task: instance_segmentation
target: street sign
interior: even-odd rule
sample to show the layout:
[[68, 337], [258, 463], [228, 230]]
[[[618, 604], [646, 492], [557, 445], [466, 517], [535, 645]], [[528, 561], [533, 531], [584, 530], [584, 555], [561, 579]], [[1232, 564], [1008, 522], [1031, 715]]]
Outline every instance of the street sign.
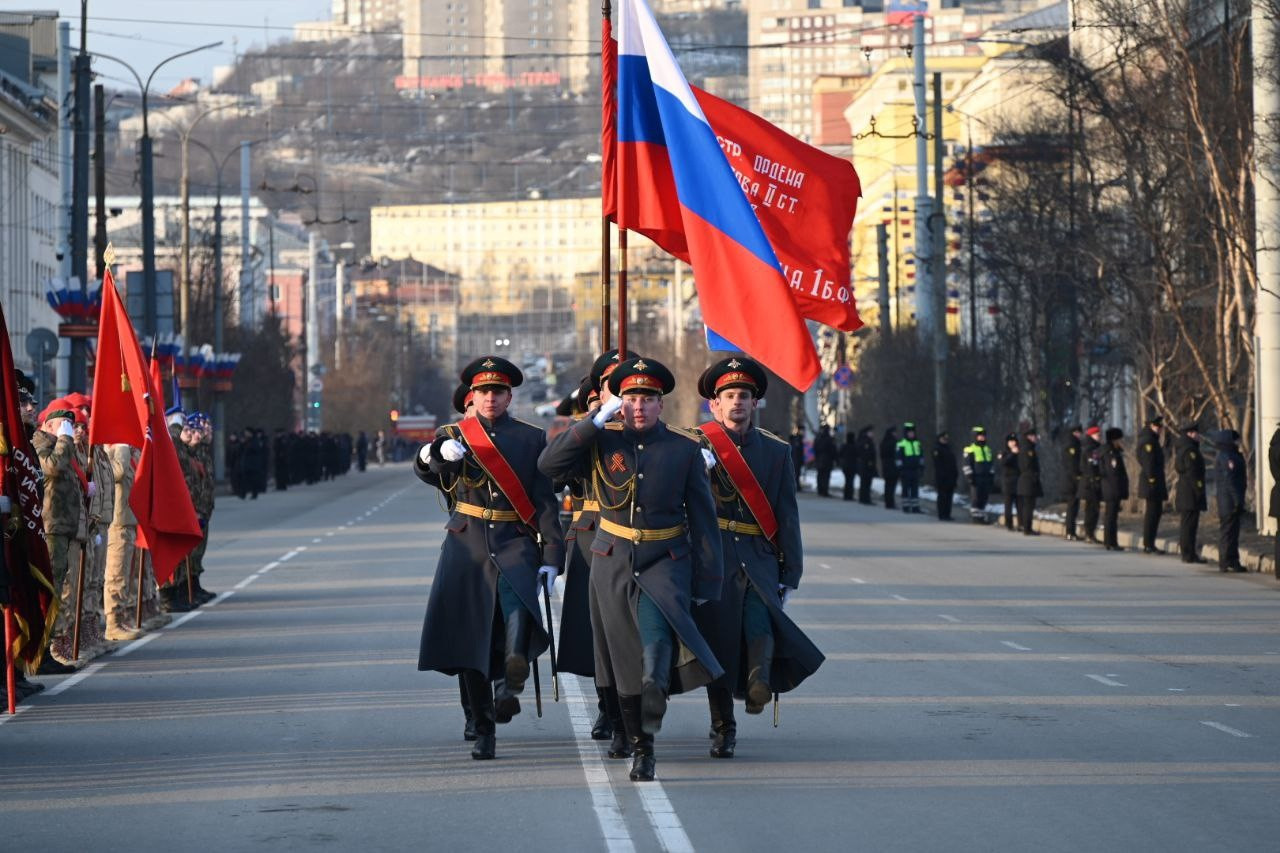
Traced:
[[31, 330], [26, 337], [25, 346], [27, 354], [37, 365], [41, 365], [46, 361], [56, 356], [59, 348], [58, 336], [52, 330], [42, 327], [36, 327]]
[[833, 373], [833, 380], [834, 384], [841, 388], [847, 388], [852, 383], [853, 377], [853, 371], [846, 365], [842, 365]]
[[324, 384], [323, 379], [319, 376], [314, 376], [309, 380], [308, 389], [310, 393], [320, 394], [323, 390]]

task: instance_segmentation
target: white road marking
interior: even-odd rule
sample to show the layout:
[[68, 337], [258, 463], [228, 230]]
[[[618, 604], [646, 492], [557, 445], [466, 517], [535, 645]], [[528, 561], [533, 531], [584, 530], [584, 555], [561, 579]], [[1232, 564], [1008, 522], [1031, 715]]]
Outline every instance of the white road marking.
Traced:
[[939, 618], [940, 618], [953, 623], [959, 623], [962, 621], [955, 617], [945, 614], [939, 614]]
[[637, 789], [643, 805], [662, 848], [668, 853], [693, 853], [694, 849], [677, 816], [672, 805], [660, 783], [656, 781], [638, 784]]
[[213, 599], [204, 605], [203, 606], [204, 609], [208, 609], [216, 606], [235, 594], [235, 589], [231, 589], [220, 593]]
[[1237, 729], [1212, 721], [1201, 721], [1201, 724], [1225, 733], [1241, 738], [1250, 738], [1252, 735]]
[[312, 539], [312, 544], [319, 543], [323, 540], [319, 537], [317, 537]]
[[1120, 687], [1124, 687], [1128, 686], [1103, 675], [1091, 674], [1086, 674], [1085, 677], [1091, 679], [1107, 686]]
[[160, 633], [150, 633], [128, 644], [112, 653], [111, 657], [122, 657], [130, 654], [158, 637]]
[[239, 590], [244, 588], [254, 581], [261, 577], [261, 572], [249, 576], [233, 586], [233, 590]]
[[901, 601], [908, 601], [909, 599], [904, 596], [897, 594], [892, 594], [891, 597], [896, 600]]
[[831, 565], [824, 563], [820, 563], [819, 566], [824, 569], [831, 569]]
[[293, 558], [299, 553], [301, 549], [299, 548], [288, 552], [280, 557], [276, 562], [281, 563], [285, 562]]
[[81, 682], [106, 666], [106, 662], [97, 662], [70, 676], [57, 685], [45, 691], [43, 695], [50, 696], [54, 696], [64, 692], [73, 686]]
[[326, 532], [325, 537], [330, 537], [334, 536], [336, 531], [331, 530], [331, 531]]
[[855, 578], [849, 579], [855, 584], [866, 584], [867, 582], [860, 578]]
[[1030, 648], [1011, 641], [1001, 641], [1002, 644], [1012, 649], [1019, 651], [1032, 651], [1032, 649]]
[[1185, 688], [1168, 688], [1167, 690], [1170, 692], [1185, 692]]
[[174, 630], [202, 614], [204, 610], [194, 610], [183, 615], [169, 625], [165, 630]]
[[266, 573], [270, 571], [281, 564], [279, 561], [274, 561], [267, 564], [260, 569], [257, 574], [261, 575]]
[[0, 712], [0, 726], [6, 722], [13, 719], [19, 714], [21, 714], [29, 710], [31, 706], [27, 705], [17, 705], [15, 709], [15, 713], [12, 715], [7, 714], [7, 694], [4, 694], [2, 704], [6, 712]]
[[608, 851], [612, 853], [633, 853], [635, 847], [615, 795], [598, 746], [590, 737], [591, 716], [579, 684], [579, 677], [574, 675], [564, 675], [562, 682], [576, 745], [594, 810]]

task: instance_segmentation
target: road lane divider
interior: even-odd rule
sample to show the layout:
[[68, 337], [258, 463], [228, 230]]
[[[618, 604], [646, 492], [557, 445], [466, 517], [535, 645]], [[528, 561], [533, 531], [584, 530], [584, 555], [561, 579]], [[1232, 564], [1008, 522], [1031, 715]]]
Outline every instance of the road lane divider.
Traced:
[[1107, 686], [1118, 687], [1126, 687], [1127, 685], [1106, 676], [1095, 674], [1086, 674], [1085, 677]]
[[1240, 738], [1251, 738], [1253, 735], [1223, 724], [1212, 721], [1201, 721], [1201, 724], [1230, 735]]

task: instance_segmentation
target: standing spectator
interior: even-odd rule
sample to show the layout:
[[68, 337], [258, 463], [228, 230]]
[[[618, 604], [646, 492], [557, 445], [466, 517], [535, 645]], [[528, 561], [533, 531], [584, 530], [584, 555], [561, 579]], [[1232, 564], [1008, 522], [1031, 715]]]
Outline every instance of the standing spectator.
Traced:
[[233, 493], [240, 499], [244, 499], [245, 491], [240, 466], [243, 444], [238, 433], [232, 431], [227, 435], [225, 450], [225, 463], [230, 486]]
[[374, 448], [375, 456], [380, 466], [385, 466], [386, 462], [387, 444], [387, 438], [384, 430], [378, 429], [374, 443]]
[[[137, 452], [126, 444], [110, 444], [102, 448], [110, 463], [113, 498], [112, 515], [109, 522], [104, 573], [104, 606], [106, 622], [106, 640], [114, 642], [135, 640], [142, 636], [141, 626], [137, 624], [138, 572], [134, 568], [137, 519], [128, 503], [134, 480], [134, 457]], [[98, 486], [104, 489], [108, 486], [105, 481]]]
[[804, 432], [802, 425], [797, 425], [790, 436], [789, 440], [797, 491], [802, 491], [801, 476], [805, 462]]
[[988, 445], [985, 428], [980, 425], [972, 428], [973, 441], [964, 451], [964, 472], [970, 485], [970, 513], [971, 523], [989, 524], [986, 508], [994, 480], [994, 467], [992, 451]]
[[1219, 523], [1219, 572], [1247, 572], [1246, 568], [1240, 563], [1239, 546], [1240, 523], [1244, 508], [1247, 475], [1245, 461], [1238, 448], [1239, 432], [1224, 429], [1215, 433], [1213, 438], [1218, 450], [1215, 469]]
[[898, 480], [898, 469], [896, 463], [897, 434], [895, 428], [891, 426], [885, 430], [879, 446], [880, 465], [884, 483], [884, 504], [886, 509], [895, 509], [895, 496]]
[[[68, 618], [73, 612], [74, 604], [69, 602], [67, 594], [73, 545], [82, 522], [84, 488], [88, 485], [76, 457], [73, 426], [74, 412], [64, 408], [56, 408], [43, 414], [42, 424], [32, 437], [33, 450], [38, 458], [44, 480], [42, 517], [49, 554], [54, 594], [60, 599], [59, 610], [50, 638], [65, 636], [69, 628]], [[42, 658], [39, 674], [65, 674], [75, 671], [68, 659], [56, 660], [50, 651]]]
[[1100, 514], [1104, 448], [1101, 439], [1102, 433], [1100, 427], [1095, 424], [1088, 428], [1081, 446], [1080, 473], [1077, 495], [1084, 503], [1083, 527], [1084, 539], [1087, 543], [1097, 544], [1096, 530]]
[[257, 499], [265, 481], [266, 465], [266, 450], [264, 440], [252, 430], [246, 428], [242, 439], [240, 475], [242, 489], [248, 492], [252, 499]]
[[1273, 434], [1269, 443], [1268, 458], [1270, 474], [1272, 478], [1272, 486], [1269, 502], [1269, 515], [1277, 520], [1278, 527], [1275, 539], [1274, 561], [1273, 566], [1276, 578], [1280, 580], [1280, 425]]
[[364, 431], [360, 430], [355, 444], [355, 448], [357, 467], [360, 472], [364, 472], [366, 470], [369, 445], [368, 437]]
[[1040, 535], [1033, 528], [1034, 514], [1037, 499], [1043, 496], [1039, 458], [1037, 449], [1038, 441], [1038, 432], [1033, 428], [1029, 428], [1024, 433], [1018, 452], [1019, 472], [1017, 487], [1019, 521], [1022, 534], [1030, 536]]
[[1201, 512], [1207, 509], [1207, 501], [1205, 483], [1205, 463], [1200, 446], [1198, 424], [1192, 423], [1183, 427], [1175, 445], [1175, 469], [1178, 474], [1173, 507], [1180, 515], [1180, 550], [1182, 563], [1204, 563], [1204, 559], [1198, 556], [1197, 533]]
[[998, 459], [1001, 475], [1001, 491], [1004, 502], [1004, 526], [1011, 532], [1015, 530], [1014, 519], [1014, 512], [1019, 474], [1019, 463], [1017, 455], [1019, 450], [1019, 443], [1015, 433], [1010, 433], [1005, 436], [1005, 446], [999, 455]]
[[277, 428], [272, 443], [272, 458], [277, 492], [286, 490], [290, 481], [289, 464], [292, 436], [281, 428]]
[[1156, 554], [1155, 542], [1164, 501], [1168, 498], [1164, 451], [1161, 442], [1163, 427], [1163, 417], [1155, 416], [1150, 419], [1138, 440], [1137, 455], [1140, 472], [1137, 495], [1145, 501], [1142, 543], [1142, 551], [1146, 554]]
[[840, 467], [844, 476], [843, 497], [844, 501], [853, 501], [854, 483], [858, 465], [858, 451], [855, 434], [848, 432], [844, 444], [840, 447], [839, 456]]
[[1076, 533], [1076, 522], [1080, 504], [1079, 491], [1081, 477], [1083, 424], [1076, 424], [1071, 429], [1069, 438], [1062, 454], [1063, 472], [1063, 481], [1062, 494], [1066, 504], [1064, 539], [1068, 541], [1078, 541], [1080, 537]]
[[857, 446], [859, 481], [859, 503], [870, 506], [872, 502], [872, 481], [877, 475], [877, 449], [873, 433], [874, 425], [868, 425], [861, 430], [858, 437]]
[[937, 512], [939, 521], [952, 521], [952, 509], [954, 494], [958, 479], [957, 461], [953, 450], [950, 446], [948, 433], [944, 431], [938, 434], [932, 453], [935, 487], [937, 491]]
[[897, 442], [895, 449], [895, 464], [897, 468], [902, 488], [903, 513], [920, 513], [919, 504], [919, 486], [923, 468], [923, 460], [921, 444], [916, 435], [914, 422], [904, 422], [903, 427], [904, 431], [903, 438]]
[[1101, 496], [1106, 505], [1104, 521], [1104, 547], [1110, 551], [1124, 551], [1118, 544], [1117, 529], [1121, 502], [1129, 498], [1129, 483], [1122, 444], [1124, 432], [1118, 428], [1109, 428], [1106, 432], [1106, 447], [1102, 457], [1102, 477]]
[[825, 497], [829, 496], [829, 488], [830, 476], [837, 457], [837, 447], [829, 426], [824, 424], [815, 438], [813, 446], [814, 460], [817, 473], [817, 491], [819, 495]]

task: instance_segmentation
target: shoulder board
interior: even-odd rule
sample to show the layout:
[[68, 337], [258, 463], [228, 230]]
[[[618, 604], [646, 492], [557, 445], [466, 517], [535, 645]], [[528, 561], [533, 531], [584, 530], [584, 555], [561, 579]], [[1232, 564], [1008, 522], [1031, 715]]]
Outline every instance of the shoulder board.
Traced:
[[703, 438], [702, 434], [694, 430], [667, 424], [669, 431], [676, 435], [678, 435], [695, 442], [701, 444]]
[[604, 429], [608, 430], [617, 431], [622, 431], [624, 428], [624, 424], [620, 422], [615, 421], [611, 421], [606, 423]]
[[788, 441], [765, 429], [757, 428], [758, 433], [767, 438], [785, 445], [789, 448], [790, 444]]
[[441, 427], [436, 432], [443, 432], [448, 435], [453, 436], [458, 434], [460, 428], [458, 422], [452, 422]]

